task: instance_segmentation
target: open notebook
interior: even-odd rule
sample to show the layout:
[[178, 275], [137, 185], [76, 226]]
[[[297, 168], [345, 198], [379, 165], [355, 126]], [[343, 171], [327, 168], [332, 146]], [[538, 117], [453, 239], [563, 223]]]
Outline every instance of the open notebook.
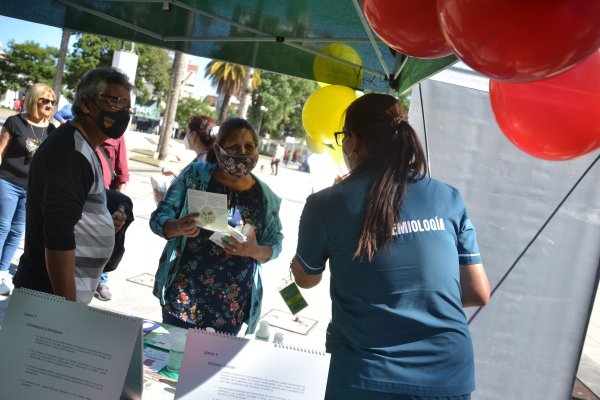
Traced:
[[324, 398], [330, 359], [330, 354], [303, 348], [280, 346], [270, 343], [218, 333], [214, 333], [198, 330], [188, 330], [187, 340], [175, 395], [175, 399], [209, 399], [216, 400], [247, 399], [311, 400]]
[[63, 298], [27, 289], [17, 289], [12, 293], [0, 334], [0, 352], [2, 359], [0, 366], [0, 385], [3, 399], [27, 399], [62, 400], [70, 398], [93, 399], [141, 399], [143, 383], [142, 319], [91, 307], [84, 304], [67, 301]]

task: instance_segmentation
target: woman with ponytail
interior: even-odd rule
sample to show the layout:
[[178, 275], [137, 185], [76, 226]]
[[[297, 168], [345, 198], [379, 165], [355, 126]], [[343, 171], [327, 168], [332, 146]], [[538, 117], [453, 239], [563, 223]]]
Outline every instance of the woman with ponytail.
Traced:
[[319, 284], [328, 260], [331, 274], [332, 319], [327, 332], [326, 347], [331, 356], [326, 399], [466, 400], [475, 389], [473, 347], [463, 306], [484, 306], [489, 301], [490, 289], [477, 244], [475, 231], [459, 192], [454, 188], [427, 176], [427, 162], [417, 135], [409, 124], [406, 112], [393, 96], [373, 93], [364, 95], [353, 102], [346, 111], [343, 131], [334, 133], [336, 143], [341, 146], [350, 174], [332, 187], [309, 196], [300, 220], [297, 251], [290, 266], [299, 287], [309, 288]]

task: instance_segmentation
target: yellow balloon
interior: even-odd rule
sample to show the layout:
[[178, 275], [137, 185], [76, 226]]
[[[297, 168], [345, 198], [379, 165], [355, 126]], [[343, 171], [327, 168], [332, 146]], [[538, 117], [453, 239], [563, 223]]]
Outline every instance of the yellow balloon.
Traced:
[[357, 97], [356, 91], [348, 87], [339, 85], [330, 85], [319, 89], [310, 96], [305, 103], [302, 113], [302, 122], [305, 130], [317, 143], [332, 143], [334, 139], [333, 133], [342, 130], [343, 124], [343, 116], [346, 109]]
[[358, 88], [362, 79], [362, 61], [360, 55], [351, 47], [345, 44], [339, 43], [330, 43], [319, 50], [323, 53], [357, 65], [356, 67], [321, 56], [316, 56], [313, 65], [313, 72], [315, 79], [322, 87], [324, 83], [336, 84]]
[[310, 136], [308, 134], [306, 137], [306, 142], [308, 149], [314, 153], [320, 154], [324, 152], [325, 148], [323, 144], [317, 141]]
[[338, 169], [343, 166], [345, 166], [345, 164], [341, 147], [339, 146], [334, 142], [330, 145], [328, 144], [324, 146], [327, 153], [331, 158]]

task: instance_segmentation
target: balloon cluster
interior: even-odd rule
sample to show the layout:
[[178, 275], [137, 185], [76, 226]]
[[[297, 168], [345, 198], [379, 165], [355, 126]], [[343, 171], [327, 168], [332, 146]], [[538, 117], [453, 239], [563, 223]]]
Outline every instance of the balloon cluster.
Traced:
[[307, 134], [307, 145], [312, 152], [319, 153], [327, 152], [338, 167], [342, 167], [343, 163], [343, 155], [340, 147], [335, 144], [334, 137], [334, 132], [342, 131], [345, 110], [358, 96], [356, 91], [346, 86], [338, 85], [328, 85], [319, 89], [310, 96], [305, 103], [302, 112], [302, 122]]
[[599, 71], [597, 61], [600, 44], [600, 0], [548, 0], [531, 2], [519, 0], [362, 0], [362, 9], [373, 31], [390, 47], [406, 55], [419, 58], [438, 58], [453, 53], [471, 68], [491, 78], [490, 93], [494, 114], [504, 134], [521, 149], [534, 156], [551, 160], [564, 160], [579, 156], [599, 147], [598, 139], [600, 124], [589, 114], [598, 115]]

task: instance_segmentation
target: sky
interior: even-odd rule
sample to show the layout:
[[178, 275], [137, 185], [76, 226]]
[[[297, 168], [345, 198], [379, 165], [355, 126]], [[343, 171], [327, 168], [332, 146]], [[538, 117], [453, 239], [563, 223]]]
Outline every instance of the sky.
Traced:
[[[42, 47], [49, 46], [59, 48], [62, 34], [62, 30], [59, 28], [7, 17], [0, 16], [0, 41], [3, 49], [6, 50], [9, 41], [13, 41], [16, 43], [22, 43], [26, 41], [33, 41], [39, 43]], [[192, 56], [191, 63], [199, 67], [199, 71], [198, 78], [200, 86], [200, 92], [209, 95], [216, 95], [216, 89], [211, 87], [210, 82], [203, 78], [204, 67], [211, 60], [204, 58]], [[74, 39], [70, 39], [70, 48], [74, 42]]]

